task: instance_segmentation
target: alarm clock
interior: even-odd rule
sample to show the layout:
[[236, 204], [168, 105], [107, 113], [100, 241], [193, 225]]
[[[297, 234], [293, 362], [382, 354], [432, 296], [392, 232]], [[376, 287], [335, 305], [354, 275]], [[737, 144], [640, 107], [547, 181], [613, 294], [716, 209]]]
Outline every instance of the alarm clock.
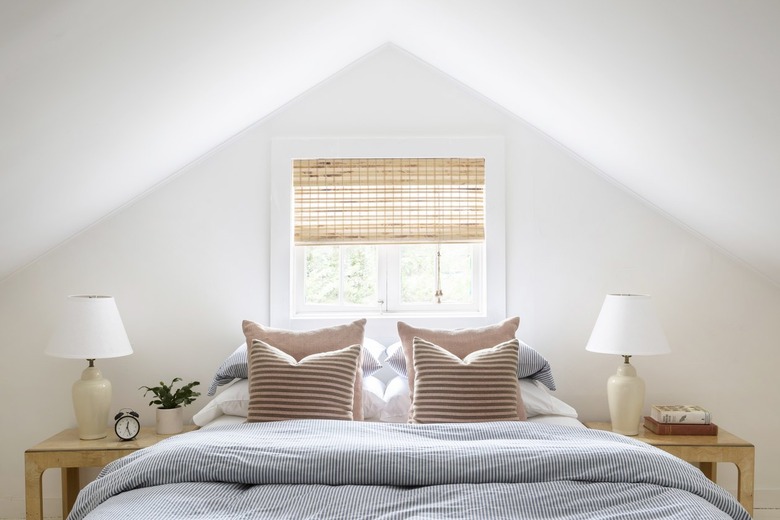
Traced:
[[114, 430], [116, 434], [121, 440], [126, 441], [134, 439], [136, 437], [140, 430], [139, 414], [136, 412], [128, 408], [123, 408], [114, 416], [115, 423]]

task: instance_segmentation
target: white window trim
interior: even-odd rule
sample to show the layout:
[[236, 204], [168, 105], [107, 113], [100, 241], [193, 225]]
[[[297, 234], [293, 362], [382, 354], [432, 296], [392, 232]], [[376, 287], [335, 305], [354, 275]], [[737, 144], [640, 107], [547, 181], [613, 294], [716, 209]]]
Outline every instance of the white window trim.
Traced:
[[[484, 157], [486, 181], [485, 195], [486, 213], [486, 233], [485, 266], [486, 300], [483, 313], [457, 315], [411, 314], [407, 316], [397, 313], [371, 317], [367, 334], [382, 337], [395, 335], [396, 321], [400, 319], [429, 327], [451, 328], [480, 326], [496, 322], [506, 318], [505, 211], [505, 157], [503, 137], [443, 137], [439, 138], [276, 138], [272, 140], [271, 174], [270, 284], [269, 305], [271, 326], [290, 329], [308, 329], [344, 323], [346, 317], [297, 317], [293, 315], [291, 293], [294, 266], [292, 220], [292, 161], [297, 158], [328, 157]], [[349, 315], [357, 319], [364, 316]]]

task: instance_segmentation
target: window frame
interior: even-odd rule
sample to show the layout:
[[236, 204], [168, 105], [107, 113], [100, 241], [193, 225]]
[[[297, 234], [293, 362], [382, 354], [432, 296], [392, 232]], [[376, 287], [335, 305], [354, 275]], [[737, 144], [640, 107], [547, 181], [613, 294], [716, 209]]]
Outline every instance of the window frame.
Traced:
[[[270, 325], [279, 328], [304, 329], [343, 323], [346, 319], [377, 318], [380, 331], [394, 332], [396, 319], [410, 319], [424, 316], [426, 326], [435, 327], [481, 326], [504, 319], [506, 314], [505, 223], [505, 157], [503, 137], [379, 138], [280, 138], [272, 139], [270, 180], [271, 196], [269, 299]], [[484, 257], [484, 303], [480, 312], [465, 312], [445, 313], [411, 311], [373, 316], [365, 316], [359, 312], [336, 312], [323, 315], [296, 314], [292, 298], [295, 257], [293, 247], [292, 161], [297, 158], [316, 157], [459, 157], [485, 157], [485, 199], [486, 211]]]

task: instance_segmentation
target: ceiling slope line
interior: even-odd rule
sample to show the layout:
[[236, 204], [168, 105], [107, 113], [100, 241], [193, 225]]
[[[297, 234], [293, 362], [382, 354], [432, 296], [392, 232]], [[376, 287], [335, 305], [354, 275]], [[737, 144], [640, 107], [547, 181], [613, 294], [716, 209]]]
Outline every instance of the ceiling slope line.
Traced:
[[0, 287], [44, 259], [97, 226], [103, 223], [148, 197], [152, 194], [218, 153], [261, 125], [277, 116], [310, 92], [334, 78], [346, 72], [379, 51], [387, 47], [390, 43], [384, 43], [356, 59], [292, 97], [287, 101], [229, 137], [182, 166], [167, 176], [94, 221], [78, 230], [41, 253], [0, 279]]
[[780, 290], [780, 280], [775, 280], [751, 263], [694, 228], [639, 194], [604, 171], [551, 136], [524, 120], [518, 116], [514, 116], [556, 147], [574, 159], [593, 173], [652, 211], [735, 263], [753, 273], [774, 287]]
[[751, 272], [774, 287], [780, 290], [780, 280], [776, 280], [743, 258], [661, 208], [625, 185], [570, 148], [560, 141], [516, 113], [433, 64], [392, 41], [387, 41], [352, 61], [303, 90], [276, 108], [176, 170], [172, 173], [103, 216], [64, 239], [1, 279], [0, 287], [23, 272], [77, 238], [139, 202], [237, 141], [246, 134], [272, 119], [326, 83], [344, 74], [383, 50], [391, 48], [422, 64], [432, 72], [452, 82], [467, 93], [473, 96], [537, 134], [593, 173], [690, 235], [737, 264]]
[[534, 124], [507, 108], [499, 102], [489, 97], [449, 74], [440, 68], [392, 42], [386, 44], [392, 46], [416, 60], [438, 74], [450, 80], [472, 95], [479, 98], [483, 101], [538, 135], [575, 160], [587, 169], [652, 211], [735, 263], [751, 272], [774, 287], [780, 290], [780, 280], [775, 280], [767, 274], [748, 261], [692, 227], [619, 181], [560, 141]]

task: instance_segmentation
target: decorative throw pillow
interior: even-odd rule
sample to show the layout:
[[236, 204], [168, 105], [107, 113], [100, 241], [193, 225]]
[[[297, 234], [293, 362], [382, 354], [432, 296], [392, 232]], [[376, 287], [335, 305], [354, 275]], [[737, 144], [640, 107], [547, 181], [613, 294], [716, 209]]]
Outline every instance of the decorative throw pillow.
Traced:
[[[534, 349], [522, 341], [520, 341], [520, 351], [517, 377], [522, 380], [527, 378], [541, 382], [549, 389], [555, 391], [556, 387], [551, 367], [547, 359]], [[408, 374], [405, 355], [402, 343], [403, 342], [399, 341], [387, 347], [386, 352], [387, 356], [384, 363], [400, 376], [407, 378]]]
[[364, 377], [372, 375], [382, 369], [383, 365], [380, 361], [384, 357], [386, 348], [383, 344], [372, 338], [365, 337], [362, 343], [363, 347], [362, 373]]
[[211, 384], [208, 390], [207, 395], [211, 396], [215, 394], [218, 386], [226, 385], [237, 379], [248, 379], [248, 364], [246, 343], [243, 343], [227, 358], [223, 361], [216, 371]]
[[[222, 415], [236, 416], [246, 418], [248, 414], [249, 394], [249, 381], [245, 378], [235, 380], [193, 416], [193, 423], [202, 427], [207, 425]], [[363, 392], [362, 399], [364, 420], [383, 420], [387, 406], [396, 400], [386, 403], [384, 399], [388, 386], [380, 379], [371, 375], [363, 378]], [[408, 422], [409, 407], [408, 392], [408, 385], [405, 378], [395, 376], [399, 383], [396, 387], [405, 392], [406, 403], [402, 410], [403, 416], [391, 422]]]
[[[379, 420], [383, 422], [404, 423], [408, 422], [411, 403], [409, 396], [409, 389], [406, 376], [395, 376], [386, 385], [375, 376], [368, 376], [363, 378], [363, 410], [364, 420]], [[199, 426], [205, 426], [220, 416], [225, 415], [247, 417], [249, 396], [248, 380], [244, 378], [235, 381], [193, 416], [193, 423]], [[527, 418], [542, 416], [556, 415], [577, 418], [579, 413], [572, 406], [549, 394], [544, 384], [534, 379], [524, 378], [519, 380], [521, 395]]]
[[403, 348], [408, 375], [411, 398], [414, 403], [415, 383], [415, 370], [413, 358], [413, 339], [417, 337], [433, 343], [445, 349], [461, 359], [475, 351], [491, 347], [510, 340], [515, 339], [515, 334], [519, 325], [519, 317], [513, 317], [494, 325], [479, 328], [450, 330], [438, 329], [428, 329], [415, 327], [399, 321], [397, 325], [398, 332]]
[[[291, 356], [298, 361], [312, 354], [331, 351], [357, 344], [363, 344], [366, 319], [360, 319], [349, 324], [307, 331], [298, 331], [270, 328], [254, 322], [245, 320], [243, 324], [243, 331], [248, 345], [252, 345], [255, 339], [262, 341], [279, 349]], [[354, 380], [353, 407], [353, 419], [358, 420], [363, 419], [362, 406], [362, 373], [358, 370]]]
[[385, 365], [390, 367], [397, 375], [407, 379], [408, 374], [403, 346], [400, 340], [388, 346], [386, 350], [386, 357], [384, 361]]
[[[208, 396], [214, 396], [218, 386], [226, 385], [237, 379], [248, 379], [248, 365], [246, 343], [243, 343], [220, 365], [213, 377], [212, 382], [208, 390]], [[362, 376], [366, 377], [375, 373], [382, 368], [382, 364], [378, 361], [385, 350], [385, 347], [375, 340], [368, 338], [364, 338], [363, 342], [362, 367]]]
[[529, 379], [538, 381], [544, 385], [550, 390], [555, 391], [556, 387], [551, 368], [548, 361], [538, 352], [520, 340], [520, 348], [518, 374], [518, 379]]
[[355, 385], [362, 345], [356, 344], [337, 350], [312, 354], [299, 360], [277, 348], [259, 340], [253, 340], [249, 355], [249, 395], [248, 422], [256, 422], [306, 418], [352, 420]]
[[462, 359], [445, 349], [428, 341], [415, 337], [413, 341], [413, 351], [415, 374], [415, 392], [411, 410], [410, 422], [425, 423], [501, 421], [520, 420], [522, 405], [518, 403], [519, 392], [517, 374], [519, 342], [513, 339], [492, 347], [471, 352]]

